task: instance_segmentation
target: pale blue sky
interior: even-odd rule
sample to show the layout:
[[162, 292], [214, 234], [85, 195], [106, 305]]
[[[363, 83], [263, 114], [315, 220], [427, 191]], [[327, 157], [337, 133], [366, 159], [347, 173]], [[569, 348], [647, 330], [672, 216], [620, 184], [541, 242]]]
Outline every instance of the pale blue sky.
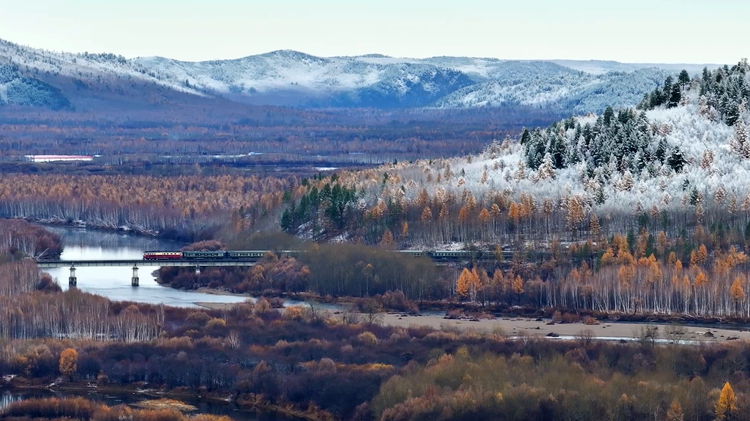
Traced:
[[281, 49], [292, 49], [322, 56], [380, 53], [400, 57], [425, 57], [441, 55], [493, 57], [513, 59], [607, 59], [625, 62], [701, 63], [734, 63], [750, 54], [750, 35], [746, 27], [750, 14], [750, 0], [519, 0], [515, 1], [499, 0], [381, 0], [377, 1], [303, 0], [254, 1], [248, 0], [0, 0], [0, 38], [29, 46], [59, 51], [116, 53], [127, 57], [160, 55], [183, 60], [201, 60], [234, 58]]

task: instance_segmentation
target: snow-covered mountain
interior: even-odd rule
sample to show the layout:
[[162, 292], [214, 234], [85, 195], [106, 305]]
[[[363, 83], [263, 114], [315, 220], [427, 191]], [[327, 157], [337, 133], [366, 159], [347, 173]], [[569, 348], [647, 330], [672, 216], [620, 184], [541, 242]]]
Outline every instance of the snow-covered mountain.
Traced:
[[[667, 72], [673, 72], [671, 65], [625, 65], [613, 62], [533, 61], [513, 61], [483, 58], [439, 57], [424, 59], [406, 59], [375, 55], [324, 58], [287, 50], [229, 60], [187, 62], [158, 57], [128, 59], [110, 54], [77, 54], [53, 52], [25, 47], [0, 40], [0, 63], [13, 78], [12, 86], [0, 79], [0, 102], [61, 107], [68, 101], [74, 106], [87, 101], [80, 89], [105, 85], [110, 90], [123, 96], [136, 95], [143, 86], [154, 86], [189, 95], [223, 99], [243, 103], [311, 107], [362, 107], [385, 108], [418, 107], [462, 108], [518, 105], [555, 108], [562, 111], [599, 112], [607, 105], [634, 105], [648, 92], [654, 89]], [[53, 95], [58, 87], [57, 100], [38, 101], [41, 90]], [[36, 83], [37, 88], [20, 95], [18, 86], [22, 80], [25, 87]], [[116, 100], [113, 95], [107, 95], [107, 100]]]
[[211, 94], [219, 95], [243, 102], [262, 103], [281, 103], [287, 105], [328, 106], [411, 107], [427, 106], [444, 95], [474, 83], [469, 77], [459, 71], [427, 64], [404, 62], [385, 64], [372, 63], [354, 58], [321, 58], [294, 51], [276, 51], [270, 53], [233, 60], [200, 62], [185, 62], [156, 57], [134, 59], [133, 63], [148, 69], [161, 80], [174, 84], [182, 83]]
[[601, 112], [608, 106], [622, 107], [637, 104], [646, 92], [652, 91], [670, 72], [656, 68], [639, 69], [631, 72], [611, 72], [600, 75], [594, 75], [576, 71], [549, 62], [539, 62], [523, 63], [513, 62], [504, 64], [507, 71], [499, 71], [488, 81], [475, 84], [456, 91], [440, 100], [436, 105], [442, 108], [494, 107], [512, 105], [539, 106], [572, 111], [576, 113]]
[[658, 64], [640, 63], [623, 63], [615, 61], [595, 60], [549, 60], [549, 61], [571, 69], [597, 75], [612, 72], [629, 72], [640, 69], [655, 67], [674, 72], [678, 72], [684, 69], [692, 74], [699, 73], [705, 68], [714, 69], [718, 68], [720, 64], [665, 63]]

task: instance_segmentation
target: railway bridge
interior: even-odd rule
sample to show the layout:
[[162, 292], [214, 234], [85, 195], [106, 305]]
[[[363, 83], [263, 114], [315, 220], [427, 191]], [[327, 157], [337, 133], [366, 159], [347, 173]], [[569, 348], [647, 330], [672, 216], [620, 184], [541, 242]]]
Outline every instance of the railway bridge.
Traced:
[[189, 260], [155, 260], [133, 259], [125, 259], [121, 260], [43, 260], [37, 261], [38, 268], [51, 268], [70, 267], [69, 286], [77, 286], [76, 268], [85, 267], [132, 267], [131, 285], [135, 287], [139, 286], [139, 278], [138, 273], [139, 267], [155, 266], [184, 267], [194, 267], [198, 273], [201, 267], [249, 267], [255, 265], [259, 259], [247, 259], [237, 260], [215, 259]]
[[[273, 251], [260, 250], [236, 252], [238, 257], [198, 256], [198, 258], [140, 259], [81, 260], [38, 260], [36, 265], [40, 268], [53, 268], [66, 267], [70, 268], [69, 286], [77, 286], [76, 268], [85, 267], [120, 267], [125, 266], [132, 267], [131, 285], [135, 287], [139, 286], [139, 280], [138, 271], [139, 267], [153, 266], [166, 267], [194, 267], [198, 273], [201, 267], [249, 267], [254, 265], [268, 253]], [[494, 252], [471, 251], [467, 250], [449, 251], [397, 250], [396, 253], [411, 256], [417, 258], [431, 258], [438, 266], [451, 265], [471, 262], [493, 260], [498, 259]], [[295, 256], [306, 252], [299, 250], [289, 250], [285, 251], [277, 251], [278, 254]], [[514, 253], [506, 250], [502, 252], [503, 259], [511, 259]]]

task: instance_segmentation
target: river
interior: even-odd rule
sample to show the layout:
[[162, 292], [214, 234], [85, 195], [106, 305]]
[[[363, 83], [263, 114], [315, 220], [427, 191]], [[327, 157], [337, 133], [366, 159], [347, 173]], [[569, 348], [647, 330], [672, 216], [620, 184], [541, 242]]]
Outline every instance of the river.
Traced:
[[[78, 267], [76, 271], [78, 289], [105, 297], [114, 301], [129, 301], [183, 307], [198, 307], [195, 303], [231, 303], [244, 301], [246, 297], [208, 294], [198, 292], [182, 291], [159, 285], [152, 274], [157, 267], [145, 267], [139, 270], [140, 287], [131, 287], [130, 280], [133, 270], [128, 267]], [[186, 244], [127, 234], [70, 227], [44, 226], [47, 230], [57, 233], [63, 238], [64, 250], [61, 256], [61, 260], [139, 259], [145, 250], [178, 250]], [[260, 414], [244, 411], [237, 411], [234, 406], [201, 402], [189, 402], [198, 408], [198, 413], [205, 413], [227, 415], [234, 420], [248, 421], [279, 420], [288, 419], [272, 414]], [[0, 410], [14, 401], [35, 397], [66, 396], [75, 396], [79, 394], [56, 393], [43, 391], [35, 392], [0, 392]], [[86, 398], [112, 405], [123, 403], [133, 403], [143, 399], [138, 396], [113, 396], [97, 394], [87, 394]], [[60, 285], [64, 290], [68, 289], [69, 268], [45, 269]]]
[[[140, 287], [132, 287], [130, 283], [132, 269], [128, 267], [76, 267], [77, 288], [83, 291], [103, 296], [115, 301], [127, 301], [183, 307], [197, 307], [196, 303], [231, 303], [244, 301], [247, 297], [209, 294], [197, 292], [183, 291], [161, 286], [155, 280], [153, 273], [157, 268], [152, 266], [139, 269]], [[119, 233], [68, 227], [46, 226], [46, 229], [61, 235], [64, 243], [64, 250], [61, 256], [62, 260], [140, 259], [145, 250], [179, 250], [185, 244], [144, 237]], [[56, 280], [64, 290], [68, 289], [69, 268], [45, 269]]]

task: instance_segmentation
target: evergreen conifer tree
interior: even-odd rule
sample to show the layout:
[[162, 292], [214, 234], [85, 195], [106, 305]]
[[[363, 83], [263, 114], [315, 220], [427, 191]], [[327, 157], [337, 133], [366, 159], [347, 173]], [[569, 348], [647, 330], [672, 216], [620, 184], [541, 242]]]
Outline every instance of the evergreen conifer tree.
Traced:
[[683, 69], [680, 73], [678, 77], [678, 83], [682, 89], [684, 89], [690, 84], [691, 80], [689, 73], [685, 70]]
[[681, 89], [679, 84], [676, 84], [672, 86], [672, 87], [669, 99], [668, 104], [667, 103], [668, 108], [674, 108], [678, 106], [680, 102], [681, 98]]
[[672, 151], [667, 161], [668, 165], [676, 172], [680, 172], [685, 165], [686, 161], [679, 147], [675, 146]]

